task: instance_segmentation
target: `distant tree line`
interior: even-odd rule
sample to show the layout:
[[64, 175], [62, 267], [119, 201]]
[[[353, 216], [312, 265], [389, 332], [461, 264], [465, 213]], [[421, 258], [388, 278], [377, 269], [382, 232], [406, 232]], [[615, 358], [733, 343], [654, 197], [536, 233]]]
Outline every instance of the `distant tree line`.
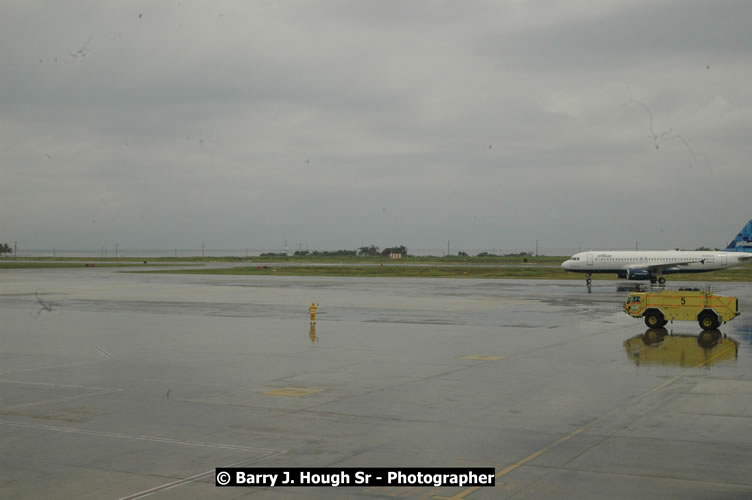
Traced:
[[374, 245], [369, 245], [371, 246], [366, 246], [358, 248], [358, 255], [363, 256], [375, 256], [379, 255], [379, 247], [378, 247]]
[[381, 255], [384, 256], [388, 256], [392, 254], [400, 254], [404, 257], [408, 255], [407, 250], [407, 248], [403, 245], [396, 247], [385, 248], [385, 249], [381, 251]]
[[1, 245], [0, 243], [0, 254], [12, 253], [13, 251], [11, 247], [6, 243], [2, 243]]
[[360, 247], [356, 250], [317, 251], [299, 250], [294, 252], [294, 256], [323, 256], [328, 257], [351, 256], [382, 256], [386, 257], [393, 253], [400, 253], [403, 257], [407, 255], [407, 249], [404, 245], [386, 248], [382, 250], [378, 247], [374, 245]]
[[[343, 249], [331, 251], [307, 250], [296, 250], [292, 256], [328, 257], [359, 256], [380, 256], [387, 257], [391, 254], [398, 253], [404, 257], [408, 255], [408, 251], [407, 247], [403, 245], [385, 248], [382, 251], [377, 245], [362, 246], [355, 250], [345, 250]], [[284, 257], [288, 255], [285, 252], [279, 253], [270, 252], [261, 254], [262, 257]]]
[[408, 249], [403, 245], [392, 247], [385, 248], [380, 251], [378, 246], [373, 245], [363, 247], [358, 248], [358, 255], [365, 256], [376, 256], [380, 255], [386, 257], [392, 254], [401, 254], [403, 257], [408, 255]]
[[487, 252], [482, 252], [477, 254], [477, 257], [528, 257], [533, 255], [533, 252], [506, 253], [506, 254], [499, 255]]
[[[355, 250], [347, 250], [343, 249], [330, 251], [328, 250], [295, 250], [292, 256], [323, 257], [364, 256], [383, 257], [387, 257], [392, 254], [400, 254], [404, 257], [408, 256], [408, 248], [404, 245], [389, 247], [382, 249], [375, 245], [361, 246]], [[477, 257], [521, 257], [526, 258], [532, 256], [534, 252], [525, 252], [496, 254], [483, 251], [477, 254]], [[262, 257], [285, 257], [289, 254], [282, 252], [276, 253], [270, 252], [261, 254]], [[452, 256], [466, 257], [470, 256], [466, 251], [458, 251], [457, 255], [447, 255], [444, 257], [454, 257]]]
[[294, 256], [323, 256], [327, 257], [346, 256], [356, 256], [356, 250], [347, 250], [325, 251], [320, 251], [316, 250], [312, 251], [306, 250], [298, 250], [294, 252]]

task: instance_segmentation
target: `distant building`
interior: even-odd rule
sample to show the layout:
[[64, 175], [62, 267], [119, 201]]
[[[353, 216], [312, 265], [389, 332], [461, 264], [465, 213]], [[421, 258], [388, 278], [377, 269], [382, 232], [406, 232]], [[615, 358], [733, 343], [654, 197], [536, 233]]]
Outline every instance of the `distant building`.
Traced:
[[396, 252], [392, 252], [388, 254], [388, 258], [391, 259], [402, 259], [403, 255], [402, 253]]

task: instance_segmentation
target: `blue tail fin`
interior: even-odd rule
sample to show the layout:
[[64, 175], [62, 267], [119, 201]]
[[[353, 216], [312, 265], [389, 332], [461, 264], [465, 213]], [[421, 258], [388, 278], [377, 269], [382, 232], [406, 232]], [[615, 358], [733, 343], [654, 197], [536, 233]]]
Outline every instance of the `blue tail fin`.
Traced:
[[752, 220], [750, 220], [743, 228], [740, 232], [728, 245], [725, 251], [746, 252], [752, 252]]

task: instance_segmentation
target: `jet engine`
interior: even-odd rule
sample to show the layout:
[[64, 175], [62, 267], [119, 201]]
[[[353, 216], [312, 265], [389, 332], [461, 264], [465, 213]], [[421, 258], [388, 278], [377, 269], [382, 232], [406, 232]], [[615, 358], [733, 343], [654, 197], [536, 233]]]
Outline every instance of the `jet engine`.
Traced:
[[651, 275], [649, 271], [641, 269], [628, 269], [627, 272], [627, 279], [632, 280], [651, 280]]

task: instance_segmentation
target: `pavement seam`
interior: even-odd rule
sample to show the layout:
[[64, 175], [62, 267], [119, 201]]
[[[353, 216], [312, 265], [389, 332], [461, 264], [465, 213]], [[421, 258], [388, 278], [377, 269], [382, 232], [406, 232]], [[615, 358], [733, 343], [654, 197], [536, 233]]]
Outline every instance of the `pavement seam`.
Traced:
[[[533, 453], [496, 473], [495, 478], [500, 478], [530, 462], [559, 445], [582, 433], [597, 423], [609, 418], [633, 405], [633, 404], [679, 380], [696, 369], [707, 364], [726, 352], [724, 350], [671, 378], [633, 398], [626, 404], [616, 408], [560, 438], [549, 445]], [[480, 488], [481, 487], [471, 487], [451, 497], [435, 497], [433, 498], [444, 500], [459, 500], [464, 498]]]

